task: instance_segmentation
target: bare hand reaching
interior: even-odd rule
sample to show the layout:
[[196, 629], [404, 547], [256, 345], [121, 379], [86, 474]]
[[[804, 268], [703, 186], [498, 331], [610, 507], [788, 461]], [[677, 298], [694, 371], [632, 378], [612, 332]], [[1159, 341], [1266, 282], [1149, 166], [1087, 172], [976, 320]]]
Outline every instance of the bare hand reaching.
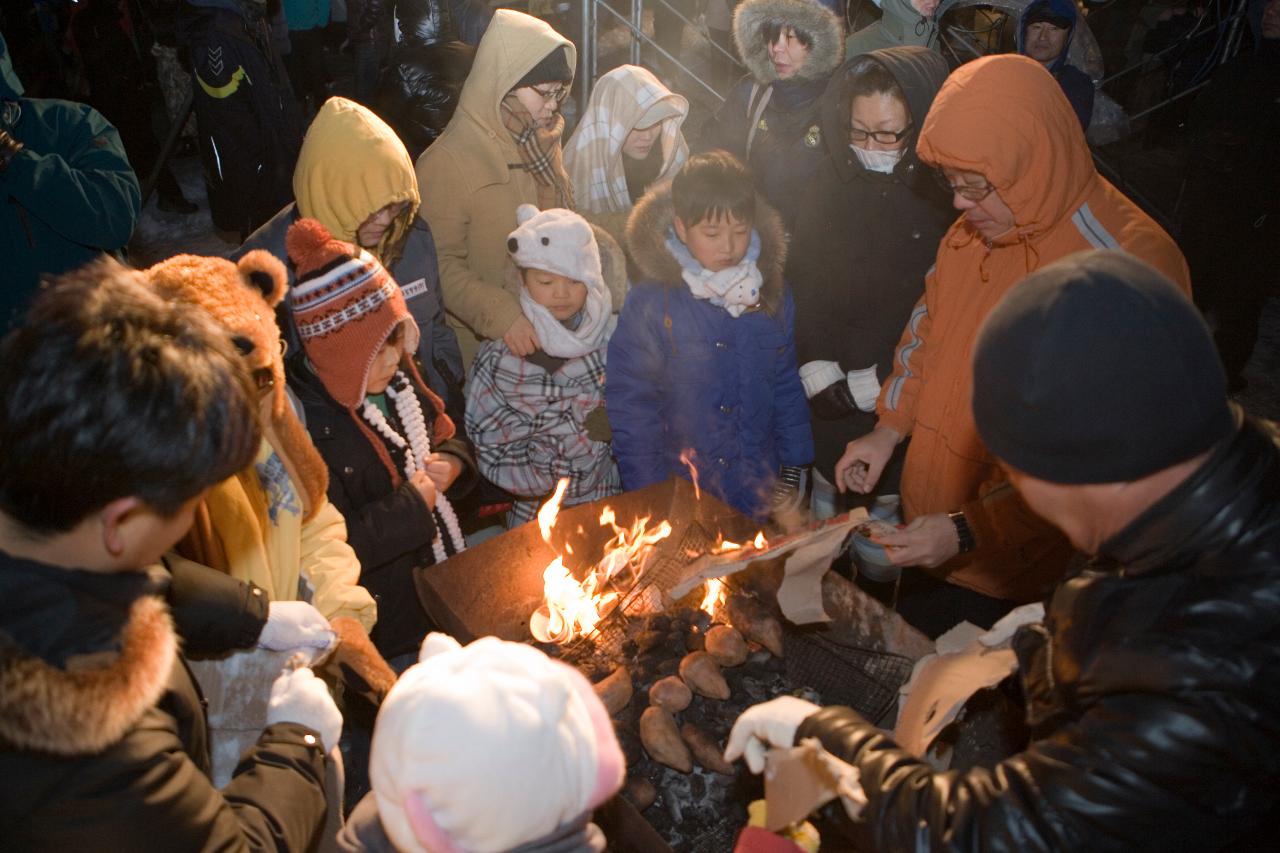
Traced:
[[522, 315], [507, 329], [503, 336], [503, 340], [512, 353], [520, 357], [527, 357], [542, 347], [533, 326], [527, 318]]
[[868, 493], [876, 486], [885, 467], [902, 438], [897, 431], [888, 427], [878, 426], [871, 432], [848, 443], [846, 450], [835, 466], [835, 483], [840, 493], [849, 490], [864, 494]]
[[409, 481], [410, 483], [417, 491], [429, 508], [434, 510], [436, 502], [437, 488], [427, 471], [420, 469], [414, 472]]
[[938, 513], [916, 517], [903, 529], [896, 532], [875, 537], [875, 543], [884, 545], [888, 559], [896, 565], [932, 568], [939, 566], [960, 552], [960, 543], [955, 524], [947, 514]]

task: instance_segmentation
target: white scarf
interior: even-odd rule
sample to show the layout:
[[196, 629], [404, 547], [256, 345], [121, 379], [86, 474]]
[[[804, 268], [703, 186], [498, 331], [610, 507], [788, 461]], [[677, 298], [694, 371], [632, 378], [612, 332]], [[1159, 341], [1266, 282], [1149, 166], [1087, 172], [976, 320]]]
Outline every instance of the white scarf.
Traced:
[[708, 271], [692, 254], [671, 228], [668, 233], [666, 247], [681, 266], [683, 279], [694, 297], [720, 307], [736, 318], [749, 308], [758, 305], [763, 284], [763, 278], [756, 264], [761, 250], [761, 241], [758, 232], [753, 229], [747, 251], [741, 262], [736, 265], [717, 272]]
[[612, 314], [612, 300], [606, 288], [600, 282], [587, 282], [587, 297], [582, 313], [581, 321], [576, 329], [570, 329], [552, 315], [546, 307], [539, 304], [529, 295], [527, 287], [521, 286], [520, 297], [523, 313], [534, 327], [543, 351], [552, 356], [563, 358], [581, 357], [602, 347], [607, 340]]
[[[395, 430], [378, 407], [366, 397], [362, 409], [363, 418], [394, 447], [405, 451], [404, 473], [407, 480], [417, 471], [424, 469], [431, 452], [430, 440], [420, 402], [404, 372], [398, 370], [384, 392], [395, 404], [396, 412], [408, 435], [408, 440]], [[442, 562], [449, 556], [443, 537], [447, 532], [449, 539], [454, 554], [465, 550], [465, 541], [455, 512], [443, 492], [437, 492], [434, 514], [437, 532], [431, 546], [437, 563]]]

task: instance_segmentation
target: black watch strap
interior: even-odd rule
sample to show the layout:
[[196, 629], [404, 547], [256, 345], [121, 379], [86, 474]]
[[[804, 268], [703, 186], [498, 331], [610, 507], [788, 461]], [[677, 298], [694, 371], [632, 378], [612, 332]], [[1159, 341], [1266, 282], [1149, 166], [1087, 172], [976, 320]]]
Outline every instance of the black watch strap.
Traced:
[[963, 513], [959, 511], [947, 514], [955, 528], [959, 541], [960, 554], [968, 553], [974, 550], [976, 546], [976, 541], [972, 529]]

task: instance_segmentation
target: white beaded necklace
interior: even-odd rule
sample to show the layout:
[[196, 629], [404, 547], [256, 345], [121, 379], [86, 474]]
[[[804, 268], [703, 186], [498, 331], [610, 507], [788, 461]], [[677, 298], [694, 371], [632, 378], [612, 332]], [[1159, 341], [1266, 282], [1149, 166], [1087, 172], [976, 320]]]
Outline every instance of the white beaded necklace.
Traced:
[[[396, 412], [408, 435], [407, 439], [399, 434], [388, 421], [380, 408], [366, 397], [362, 409], [362, 416], [379, 434], [395, 447], [405, 451], [404, 473], [407, 480], [417, 471], [424, 468], [431, 451], [431, 445], [421, 405], [408, 379], [403, 372], [397, 371], [384, 392], [395, 404]], [[465, 549], [465, 543], [456, 514], [443, 492], [437, 492], [435, 511], [437, 534], [431, 545], [438, 564], [448, 557], [442, 535], [447, 531], [455, 554]]]

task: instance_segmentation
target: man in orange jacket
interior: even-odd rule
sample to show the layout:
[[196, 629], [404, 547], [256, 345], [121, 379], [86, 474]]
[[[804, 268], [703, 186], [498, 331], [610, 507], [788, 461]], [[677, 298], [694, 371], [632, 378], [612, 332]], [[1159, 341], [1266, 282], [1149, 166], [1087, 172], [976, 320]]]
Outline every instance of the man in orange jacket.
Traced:
[[906, 619], [934, 636], [961, 619], [989, 624], [1015, 604], [1040, 599], [1061, 575], [1072, 550], [1062, 535], [1026, 507], [978, 436], [970, 410], [972, 387], [969, 366], [978, 327], [1003, 296], [1031, 272], [1076, 251], [1119, 248], [1154, 266], [1189, 293], [1189, 268], [1174, 241], [1148, 216], [1096, 172], [1080, 123], [1053, 77], [1032, 59], [1004, 54], [966, 64], [951, 75], [941, 89], [922, 127], [917, 150], [921, 160], [941, 171], [962, 214], [944, 236], [925, 282], [925, 293], [911, 315], [895, 354], [894, 371], [880, 391], [876, 429], [851, 442], [835, 470], [838, 486], [866, 493], [875, 485], [895, 446], [910, 436], [901, 489], [906, 529], [879, 539], [898, 565], [921, 567], [949, 582], [945, 586], [920, 573], [905, 575], [898, 606]]

